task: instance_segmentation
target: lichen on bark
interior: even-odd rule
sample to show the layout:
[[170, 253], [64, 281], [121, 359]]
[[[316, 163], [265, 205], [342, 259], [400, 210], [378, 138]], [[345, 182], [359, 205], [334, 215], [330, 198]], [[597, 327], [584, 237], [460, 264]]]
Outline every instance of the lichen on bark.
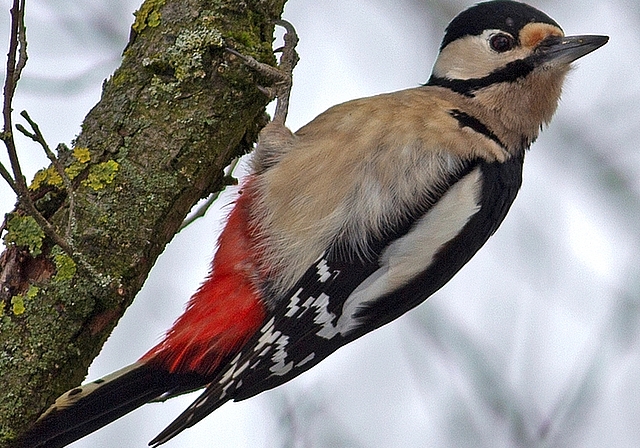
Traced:
[[[37, 255], [20, 245], [9, 245], [0, 257], [0, 375], [4, 379], [0, 399], [0, 447], [11, 446], [11, 440], [26, 428], [61, 393], [83, 381], [88, 366], [144, 282], [148, 272], [195, 202], [224, 186], [223, 169], [232, 158], [250, 150], [260, 128], [265, 123], [264, 108], [268, 100], [255, 86], [266, 82], [223, 49], [226, 44], [266, 62], [275, 62], [272, 52], [273, 21], [280, 16], [284, 1], [188, 0], [147, 0], [141, 7], [120, 67], [104, 84], [102, 98], [85, 119], [79, 136], [63, 161], [73, 173], [75, 207], [71, 238], [77, 251], [96, 271], [88, 272], [44, 238]], [[69, 217], [68, 191], [43, 179], [31, 191], [41, 212], [64, 234]]]

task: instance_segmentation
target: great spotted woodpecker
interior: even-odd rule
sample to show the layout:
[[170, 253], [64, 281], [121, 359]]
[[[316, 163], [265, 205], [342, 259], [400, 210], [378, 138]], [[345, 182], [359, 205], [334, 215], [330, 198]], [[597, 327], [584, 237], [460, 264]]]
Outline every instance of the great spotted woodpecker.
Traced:
[[[61, 396], [19, 441], [19, 447], [63, 447], [148, 402], [203, 388], [201, 396], [149, 444], [159, 446], [230, 400], [243, 400], [281, 384], [309, 369], [342, 346], [406, 313], [444, 285], [476, 252], [501, 224], [520, 187], [524, 153], [556, 110], [562, 84], [572, 62], [607, 43], [607, 36], [587, 35], [566, 37], [556, 21], [530, 6], [512, 1], [494, 1], [477, 4], [458, 15], [448, 26], [430, 80], [422, 87], [352, 101], [332, 107], [294, 134], [283, 125], [287, 107], [277, 109], [275, 119], [261, 132], [249, 175], [222, 232], [210, 274], [163, 340], [137, 362], [104, 378], [75, 388]], [[296, 62], [292, 29], [281, 63], [290, 71]], [[287, 102], [290, 73], [283, 74], [276, 87], [280, 107]], [[244, 56], [245, 62], [259, 70], [269, 69]]]

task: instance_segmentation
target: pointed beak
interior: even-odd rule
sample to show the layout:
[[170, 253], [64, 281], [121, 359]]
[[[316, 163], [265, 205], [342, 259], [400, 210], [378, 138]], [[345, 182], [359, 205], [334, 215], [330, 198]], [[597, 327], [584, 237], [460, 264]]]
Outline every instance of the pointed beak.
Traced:
[[582, 35], [578, 36], [571, 36], [559, 37], [555, 36], [549, 37], [542, 41], [538, 46], [534, 54], [537, 64], [535, 65], [552, 64], [569, 64], [599, 48], [608, 42], [609, 37], [601, 35]]

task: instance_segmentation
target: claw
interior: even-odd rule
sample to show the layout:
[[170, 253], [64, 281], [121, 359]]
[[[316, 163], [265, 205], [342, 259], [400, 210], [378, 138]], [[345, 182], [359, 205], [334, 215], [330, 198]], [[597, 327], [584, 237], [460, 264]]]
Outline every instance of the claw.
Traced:
[[259, 90], [268, 97], [277, 99], [276, 108], [272, 122], [284, 124], [288, 110], [288, 105], [290, 93], [292, 85], [292, 72], [300, 58], [295, 49], [299, 40], [296, 31], [292, 24], [284, 20], [276, 20], [275, 24], [283, 27], [287, 30], [284, 36], [284, 46], [276, 49], [273, 53], [281, 53], [279, 64], [277, 68], [271, 66], [260, 62], [250, 56], [246, 56], [231, 48], [226, 48], [227, 51], [238, 57], [248, 66], [273, 81], [274, 85], [270, 87], [257, 86]]
[[274, 88], [257, 85], [258, 90], [266, 96], [272, 100], [276, 98], [276, 93]]

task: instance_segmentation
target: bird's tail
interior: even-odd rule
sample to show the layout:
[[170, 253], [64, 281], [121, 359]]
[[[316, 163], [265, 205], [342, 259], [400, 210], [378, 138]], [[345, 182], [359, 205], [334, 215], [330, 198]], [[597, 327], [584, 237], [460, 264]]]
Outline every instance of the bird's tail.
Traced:
[[165, 395], [176, 395], [203, 387], [205, 382], [202, 376], [195, 374], [177, 374], [142, 363], [135, 363], [103, 378], [71, 390], [62, 395], [17, 442], [16, 448], [61, 448], [108, 424], [148, 402], [161, 398]]

